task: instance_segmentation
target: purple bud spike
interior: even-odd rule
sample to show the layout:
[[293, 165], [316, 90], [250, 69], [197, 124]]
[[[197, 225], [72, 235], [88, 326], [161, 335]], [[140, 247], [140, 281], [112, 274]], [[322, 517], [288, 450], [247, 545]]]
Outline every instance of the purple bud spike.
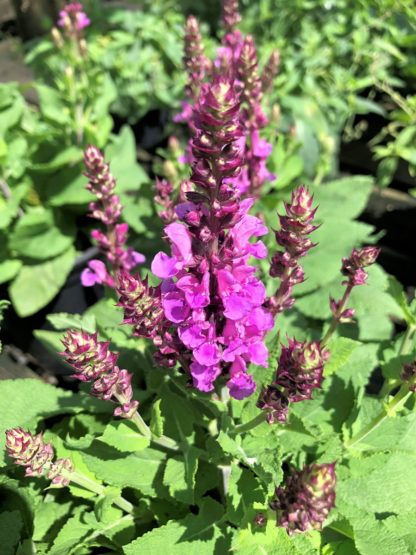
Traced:
[[276, 498], [271, 504], [271, 508], [277, 511], [277, 524], [285, 528], [289, 535], [314, 529], [320, 530], [330, 511], [335, 505], [335, 488], [336, 484], [335, 463], [318, 465], [314, 464], [304, 467], [301, 471], [294, 470], [287, 476], [283, 486], [276, 489]]
[[329, 353], [318, 341], [308, 342], [299, 342], [294, 339], [288, 339], [288, 346], [282, 346], [282, 352], [279, 360], [275, 383], [283, 388], [291, 402], [297, 402], [311, 399], [313, 389], [320, 387], [323, 379], [323, 374], [324, 364], [329, 360]]
[[284, 392], [277, 386], [272, 384], [263, 388], [256, 406], [266, 412], [266, 419], [269, 424], [272, 424], [277, 422], [284, 423], [286, 422], [288, 414], [289, 403], [289, 399], [285, 392]]
[[103, 231], [96, 229], [91, 232], [91, 236], [96, 242], [105, 255], [112, 268], [112, 276], [107, 270], [103, 262], [99, 260], [93, 260], [88, 263], [88, 267], [82, 272], [81, 281], [84, 286], [91, 286], [97, 283], [105, 284], [110, 287], [115, 287], [114, 275], [121, 270], [128, 271], [145, 261], [145, 257], [131, 248], [126, 248], [129, 226], [125, 223], [117, 223], [122, 211], [122, 207], [118, 196], [113, 194], [116, 183], [114, 178], [110, 171], [109, 164], [105, 162], [104, 157], [100, 150], [93, 146], [88, 146], [84, 154], [85, 174], [89, 181], [86, 187], [96, 196], [97, 200], [89, 204], [90, 216], [101, 221], [107, 229]]
[[189, 16], [186, 22], [185, 29], [184, 60], [184, 65], [188, 76], [187, 93], [190, 98], [196, 99], [205, 76], [206, 70], [209, 66], [209, 62], [204, 53], [204, 49], [202, 44], [202, 40], [197, 19], [193, 16]]
[[70, 474], [73, 470], [72, 462], [68, 459], [59, 459], [53, 464], [54, 452], [51, 444], [44, 442], [42, 434], [34, 435], [23, 429], [19, 427], [6, 431], [6, 447], [8, 455], [14, 460], [15, 464], [26, 467], [25, 476], [40, 476], [44, 475], [51, 479], [53, 484], [59, 486], [64, 486], [68, 484], [70, 479]]
[[273, 85], [273, 81], [275, 77], [278, 73], [280, 62], [280, 52], [276, 50], [272, 52], [269, 58], [264, 67], [263, 72], [261, 75], [261, 79], [262, 89], [263, 93], [269, 92]]
[[295, 284], [301, 283], [304, 279], [303, 270], [298, 262], [300, 258], [306, 255], [310, 249], [316, 246], [308, 236], [319, 227], [313, 224], [316, 210], [313, 206], [313, 197], [305, 187], [301, 186], [292, 192], [291, 202], [285, 204], [286, 215], [279, 216], [281, 227], [275, 234], [277, 243], [284, 248], [284, 251], [278, 251], [272, 258], [270, 270], [270, 276], [281, 278], [281, 283], [276, 293], [269, 301], [269, 305], [275, 314], [279, 313], [293, 305], [292, 289]]
[[241, 16], [239, 12], [239, 4], [238, 0], [222, 0], [222, 11], [223, 9], [222, 18], [224, 27], [227, 33], [233, 32], [235, 28], [241, 20]]
[[109, 350], [109, 342], [101, 342], [97, 340], [97, 333], [91, 334], [76, 330], [69, 330], [62, 341], [65, 347], [65, 351], [61, 353], [68, 363], [74, 367], [77, 372], [73, 377], [88, 382], [92, 382], [91, 394], [105, 400], [116, 400], [122, 406], [115, 408], [114, 415], [126, 418], [131, 418], [138, 407], [138, 402], [132, 399], [132, 392], [131, 383], [132, 375], [125, 370], [120, 370], [116, 364], [119, 354]]
[[109, 350], [109, 342], [101, 342], [97, 340], [97, 333], [91, 334], [78, 330], [69, 330], [62, 341], [65, 349], [62, 355], [66, 360], [77, 372], [72, 376], [86, 382], [93, 381], [103, 374], [110, 372], [115, 365], [119, 355]]

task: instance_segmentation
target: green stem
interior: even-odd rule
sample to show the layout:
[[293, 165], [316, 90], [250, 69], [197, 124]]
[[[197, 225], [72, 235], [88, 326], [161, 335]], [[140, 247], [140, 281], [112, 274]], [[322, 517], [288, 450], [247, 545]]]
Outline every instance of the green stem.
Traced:
[[[99, 496], [105, 495], [106, 488], [100, 484], [98, 484], [83, 474], [76, 471], [70, 472], [67, 475], [71, 482], [75, 483], [80, 486], [94, 493]], [[128, 513], [132, 513], [134, 508], [132, 504], [122, 497], [121, 496], [114, 499], [113, 503], [117, 506], [124, 511]]]
[[265, 422], [265, 415], [262, 411], [258, 415], [249, 421], [243, 424], [241, 424], [235, 427], [233, 431], [235, 433], [241, 433], [246, 432], [254, 428], [264, 422]]
[[151, 441], [156, 444], [170, 450], [175, 451], [179, 451], [179, 447], [177, 443], [169, 437], [163, 435], [159, 437], [153, 436], [152, 435]]
[[139, 413], [136, 411], [133, 415], [131, 419], [134, 423], [138, 429], [141, 434], [145, 437], [149, 439], [151, 439], [152, 435], [150, 429], [146, 424]]
[[340, 302], [340, 304], [336, 312], [333, 316], [330, 326], [327, 331], [322, 340], [321, 343], [323, 345], [327, 344], [330, 339], [335, 331], [340, 321], [341, 315], [344, 310], [352, 291], [353, 286], [349, 283], [346, 288], [343, 296]]
[[[407, 355], [411, 350], [414, 338], [416, 331], [416, 325], [411, 323], [407, 328], [403, 336], [403, 339], [399, 351], [399, 355]], [[388, 395], [391, 391], [401, 383], [401, 379], [386, 379], [379, 394], [380, 397], [383, 398]]]
[[360, 442], [377, 428], [388, 418], [401, 410], [410, 396], [412, 395], [412, 391], [410, 391], [410, 387], [414, 385], [416, 377], [414, 377], [407, 383], [403, 384], [399, 391], [396, 394], [385, 406], [382, 412], [358, 433], [345, 443], [345, 448], [350, 448]]

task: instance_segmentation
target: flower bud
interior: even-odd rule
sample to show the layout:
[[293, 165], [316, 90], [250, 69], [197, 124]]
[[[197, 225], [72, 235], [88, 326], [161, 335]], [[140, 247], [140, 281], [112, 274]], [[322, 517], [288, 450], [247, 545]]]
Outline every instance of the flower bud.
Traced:
[[335, 506], [335, 487], [336, 483], [335, 464], [319, 464], [306, 465], [301, 471], [294, 470], [288, 475], [283, 485], [276, 489], [276, 499], [271, 503], [271, 507], [277, 511], [277, 524], [285, 528], [289, 535], [298, 532], [303, 532], [314, 529], [320, 530], [330, 511]]

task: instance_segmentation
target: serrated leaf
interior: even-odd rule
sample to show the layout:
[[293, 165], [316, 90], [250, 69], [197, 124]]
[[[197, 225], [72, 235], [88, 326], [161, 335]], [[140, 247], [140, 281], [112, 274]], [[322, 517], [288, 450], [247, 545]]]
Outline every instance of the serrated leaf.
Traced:
[[338, 369], [346, 363], [351, 356], [355, 349], [361, 345], [361, 343], [357, 341], [344, 337], [339, 337], [331, 340], [328, 345], [330, 356], [329, 361], [325, 364], [324, 375], [328, 376], [337, 372]]
[[211, 498], [205, 498], [201, 505], [199, 515], [189, 515], [184, 520], [170, 522], [145, 534], [123, 548], [125, 555], [153, 555], [164, 552], [170, 555], [211, 555], [215, 553], [227, 553], [229, 549], [228, 541], [221, 536], [220, 530], [214, 524], [221, 519], [223, 513], [223, 507]]
[[95, 442], [90, 450], [92, 454], [84, 452], [82, 455], [83, 460], [87, 466], [98, 478], [111, 485], [121, 487], [130, 487], [138, 489], [145, 495], [155, 496], [161, 480], [161, 476], [162, 466], [166, 458], [165, 454], [151, 448], [125, 456], [118, 457], [113, 452], [104, 445]]
[[78, 508], [73, 516], [67, 520], [67, 521], [60, 530], [54, 541], [52, 546], [48, 553], [50, 555], [69, 555], [74, 552], [75, 549], [82, 546], [82, 540], [86, 538], [93, 529], [92, 525], [83, 522], [83, 515], [85, 510], [81, 508]]
[[48, 314], [47, 319], [52, 325], [56, 330], [66, 330], [72, 328], [83, 330], [89, 333], [94, 333], [96, 330], [96, 324], [94, 315], [61, 313]]
[[198, 456], [199, 450], [190, 446], [186, 452], [183, 460], [176, 458], [169, 458], [166, 465], [163, 480], [164, 485], [168, 487], [170, 495], [182, 503], [190, 504], [194, 504], [195, 477], [198, 467]]

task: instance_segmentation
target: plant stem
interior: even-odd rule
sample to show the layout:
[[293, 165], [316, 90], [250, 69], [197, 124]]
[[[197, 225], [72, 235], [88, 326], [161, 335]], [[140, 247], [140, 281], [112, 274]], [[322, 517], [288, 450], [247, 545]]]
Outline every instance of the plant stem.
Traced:
[[138, 412], [136, 411], [133, 415], [131, 419], [134, 423], [138, 429], [141, 434], [145, 437], [149, 439], [151, 439], [152, 435], [150, 429], [146, 424]]
[[327, 344], [329, 340], [332, 336], [336, 329], [340, 321], [341, 314], [344, 310], [352, 291], [353, 287], [351, 284], [348, 284], [345, 290], [339, 306], [337, 310], [333, 316], [330, 326], [327, 331], [322, 340], [321, 343], [323, 345]]
[[246, 432], [254, 428], [264, 422], [265, 422], [265, 415], [262, 411], [258, 415], [249, 421], [243, 424], [241, 424], [235, 427], [233, 431], [235, 433], [241, 433]]
[[402, 385], [400, 389], [396, 394], [385, 406], [382, 412], [358, 433], [345, 443], [345, 448], [350, 448], [360, 442], [378, 427], [386, 419], [402, 409], [407, 400], [413, 393], [409, 388], [415, 383], [416, 377], [413, 377], [409, 382]]
[[[416, 331], [416, 324], [410, 324], [407, 328], [403, 336], [403, 339], [399, 351], [399, 355], [405, 355], [409, 354]], [[387, 395], [396, 387], [401, 383], [401, 379], [389, 379], [387, 378], [384, 383], [380, 391], [379, 395], [382, 399]]]
[[[98, 484], [83, 474], [75, 471], [73, 472], [68, 472], [67, 476], [70, 480], [72, 482], [94, 493], [99, 496], [105, 495], [105, 487], [100, 484]], [[113, 503], [117, 506], [124, 511], [128, 513], [132, 513], [134, 508], [132, 504], [122, 497], [121, 496], [114, 499]]]

